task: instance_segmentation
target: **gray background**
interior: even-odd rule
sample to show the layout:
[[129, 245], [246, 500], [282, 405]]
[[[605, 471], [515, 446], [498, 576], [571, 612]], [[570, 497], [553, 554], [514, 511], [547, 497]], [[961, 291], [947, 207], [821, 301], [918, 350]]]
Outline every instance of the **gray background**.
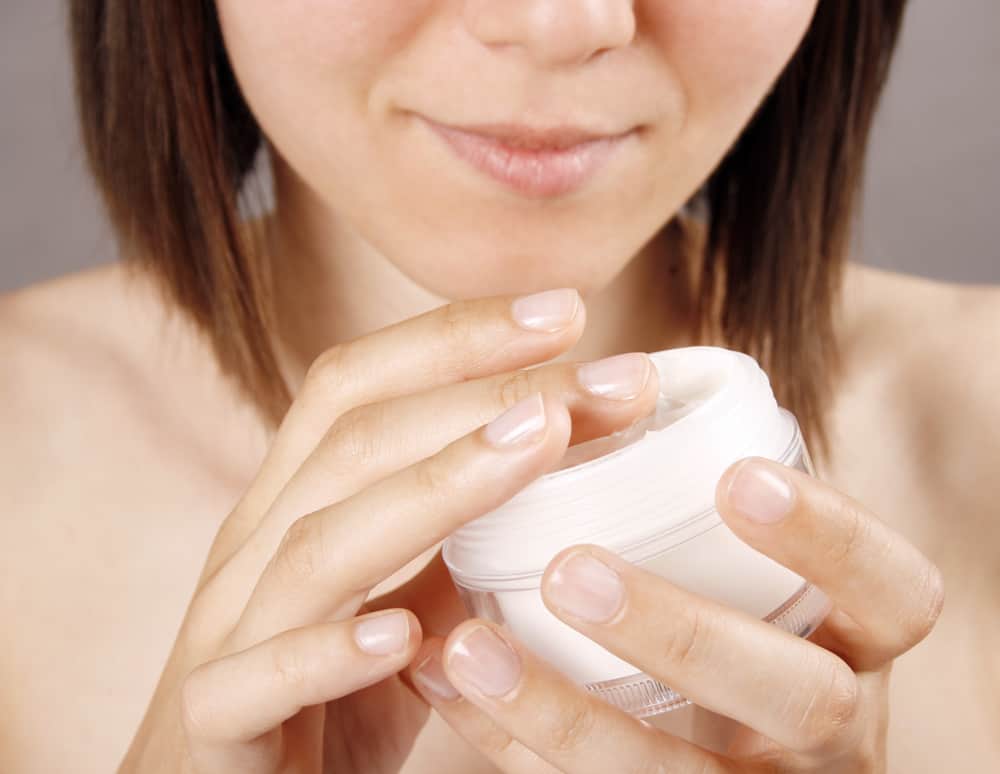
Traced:
[[[1000, 250], [991, 234], [1000, 214], [1000, 88], [1000, 2], [996, 0], [912, 0], [901, 47], [879, 119], [871, 157], [857, 251], [863, 261], [893, 269], [961, 282], [1000, 282]], [[62, 0], [1, 0], [0, 19], [0, 291], [113, 259], [115, 249], [84, 171], [76, 139]]]

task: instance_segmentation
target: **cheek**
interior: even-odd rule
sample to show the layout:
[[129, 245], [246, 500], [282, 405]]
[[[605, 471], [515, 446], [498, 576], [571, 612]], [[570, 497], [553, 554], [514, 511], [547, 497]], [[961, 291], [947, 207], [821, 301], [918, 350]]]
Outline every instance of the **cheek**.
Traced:
[[753, 108], [765, 95], [799, 45], [814, 15], [818, 0], [677, 0], [670, 2], [663, 1], [656, 13], [655, 27], [658, 45], [683, 85], [692, 117], [696, 119], [708, 113], [725, 113], [730, 109], [742, 115]]
[[[390, 120], [389, 107], [413, 99], [406, 107], [437, 106], [458, 110], [465, 90], [474, 90], [496, 72], [480, 48], [457, 23], [460, 0], [217, 0], [226, 46], [245, 97], [272, 144], [296, 174], [384, 254], [396, 256], [403, 271], [446, 297], [516, 291], [510, 283], [535, 272], [527, 286], [598, 285], [608, 280], [694, 190], [725, 152], [796, 48], [819, 0], [634, 0], [640, 34], [630, 71], [626, 63], [617, 73], [643, 74], [652, 89], [661, 76], [667, 97], [649, 98], [667, 107], [657, 141], [622, 177], [575, 205], [538, 208], [464, 189], [453, 167], [438, 175], [423, 151], [429, 146], [403, 122]], [[623, 115], [641, 115], [640, 109], [623, 101]], [[482, 105], [482, 95], [474, 91], [470, 100]], [[445, 276], [453, 287], [439, 287]]]
[[340, 60], [347, 62], [364, 59], [397, 36], [412, 20], [421, 14], [422, 0], [415, 0], [401, 5], [394, 0], [294, 0], [278, 3], [268, 0], [217, 0], [220, 22], [232, 57], [245, 50], [273, 57], [282, 54], [300, 61], [330, 62]]
[[293, 0], [277, 3], [272, 0], [217, 0], [220, 22], [228, 54], [245, 97], [267, 133], [281, 135], [289, 122], [318, 118], [314, 111], [346, 112], [363, 103], [367, 92], [380, 70], [400, 51], [427, 11], [425, 7], [434, 0]]

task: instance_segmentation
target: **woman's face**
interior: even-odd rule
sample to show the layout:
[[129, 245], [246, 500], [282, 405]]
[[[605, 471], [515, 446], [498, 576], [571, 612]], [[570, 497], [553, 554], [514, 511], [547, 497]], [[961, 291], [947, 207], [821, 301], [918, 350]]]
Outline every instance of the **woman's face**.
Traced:
[[[575, 285], [586, 294], [607, 284], [665, 224], [716, 167], [792, 55], [810, 25], [817, 0], [301, 0], [217, 0], [226, 45], [244, 95], [274, 150], [283, 191], [328, 210], [325, 216], [384, 255], [413, 280], [447, 299]], [[567, 125], [599, 133], [634, 132], [611, 144], [614, 150], [584, 180], [571, 184], [551, 170], [572, 176], [586, 154], [521, 151], [512, 159], [496, 148], [489, 158], [519, 177], [521, 188], [497, 179], [458, 156], [428, 121], [453, 126], [512, 124], [541, 129]]]

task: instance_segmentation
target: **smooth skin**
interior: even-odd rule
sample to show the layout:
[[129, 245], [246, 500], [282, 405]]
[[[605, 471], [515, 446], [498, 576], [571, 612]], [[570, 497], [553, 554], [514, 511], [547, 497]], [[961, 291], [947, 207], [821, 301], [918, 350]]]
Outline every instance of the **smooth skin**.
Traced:
[[[1000, 289], [935, 283], [850, 265], [835, 329], [846, 363], [829, 412], [833, 451], [814, 481], [784, 471], [796, 505], [783, 522], [752, 526], [735, 506], [732, 470], [719, 485], [719, 510], [739, 536], [823, 586], [838, 607], [809, 642], [789, 637], [651, 577], [592, 546], [572, 549], [595, 555], [623, 580], [621, 603], [607, 623], [570, 620], [547, 582], [545, 601], [570, 623], [703, 704], [666, 717], [736, 724], [730, 748], [711, 752], [596, 703], [522, 650], [492, 662], [514, 685], [498, 697], [484, 696], [460, 671], [477, 662], [467, 636], [493, 627], [466, 618], [436, 552], [443, 535], [517, 491], [559, 458], [567, 445], [626, 426], [653, 404], [652, 379], [631, 399], [589, 396], [578, 381], [579, 367], [607, 356], [692, 344], [689, 289], [670, 244], [653, 238], [731, 146], [807, 30], [816, 1], [592, 0], [339, 0], [219, 0], [221, 23], [236, 74], [273, 151], [277, 208], [260, 222], [275, 269], [278, 355], [296, 400], [275, 436], [220, 373], [204, 338], [166, 307], [147, 281], [110, 264], [0, 298], [0, 425], [15, 442], [0, 445], [0, 678], [0, 769], [22, 772], [93, 771], [443, 772], [632, 771], [972, 771], [997, 769], [1000, 532], [996, 518], [1000, 366], [986, 354], [1000, 351]], [[613, 129], [642, 124], [639, 139], [584, 190], [551, 202], [522, 199], [456, 162], [423, 128], [415, 113], [455, 123], [512, 119], [544, 125], [569, 121]], [[529, 331], [514, 323], [514, 298], [561, 288], [579, 289], [578, 314], [560, 331]], [[538, 436], [511, 448], [495, 449], [484, 426], [513, 409]]]
[[[527, 333], [514, 322], [524, 300], [501, 298], [450, 305], [327, 352], [313, 365], [254, 482], [220, 531], [154, 699], [121, 770], [125, 771], [276, 772], [398, 768], [420, 724], [392, 730], [379, 721], [385, 715], [414, 713], [411, 695], [392, 677], [411, 662], [427, 670], [427, 657], [442, 659], [449, 679], [521, 746], [483, 744], [482, 718], [469, 719], [470, 704], [437, 708], [505, 772], [545, 770], [526, 761], [534, 756], [568, 772], [642, 771], [668, 764], [676, 771], [752, 771], [765, 748], [768, 765], [803, 771], [857, 771], [885, 765], [879, 736], [865, 730], [885, 728], [887, 665], [928, 635], [944, 603], [941, 572], [913, 547], [839, 494], [802, 474], [780, 471], [795, 493], [784, 528], [750, 529], [733, 515], [733, 487], [745, 482], [746, 462], [721, 481], [720, 510], [745, 540], [829, 590], [839, 609], [818, 638], [836, 643], [844, 657], [686, 592], [593, 548], [588, 550], [621, 573], [628, 590], [606, 629], [584, 628], [586, 634], [709, 708], [767, 736], [743, 741], [730, 759], [635, 722], [522, 652], [523, 677], [492, 702], [455, 665], [456, 653], [479, 632], [497, 632], [471, 620], [451, 632], [441, 657], [429, 639], [415, 663], [423, 632], [418, 615], [429, 607], [404, 585], [391, 596], [408, 596], [417, 615], [382, 598], [368, 604], [380, 611], [357, 616], [372, 590], [466, 521], [496, 507], [560, 459], [570, 442], [604, 434], [650, 411], [659, 387], [656, 371], [643, 353], [633, 353], [631, 398], [607, 397], [608, 380], [599, 381], [596, 397], [584, 389], [579, 366], [559, 364], [511, 373], [511, 342], [521, 340], [516, 355], [560, 351], [580, 336], [586, 308], [574, 289], [536, 295], [570, 315], [561, 320], [526, 318], [546, 330]], [[381, 682], [382, 701], [352, 706], [359, 691]], [[443, 579], [438, 557], [413, 585]], [[375, 385], [364, 380], [385, 361], [398, 366]], [[766, 670], [742, 675], [740, 659], [756, 655]], [[878, 596], [872, 588], [883, 575], [904, 580]], [[480, 648], [461, 652], [491, 668], [495, 658]], [[358, 737], [379, 752], [360, 766]], [[430, 343], [423, 358], [409, 348], [415, 337]], [[446, 412], [450, 420], [427, 429], [425, 418]], [[456, 607], [454, 594], [440, 587], [434, 597]], [[375, 445], [379, 455], [357, 454], [360, 445]], [[501, 412], [496, 420], [480, 431], [481, 418]], [[844, 613], [865, 635], [844, 627]], [[330, 427], [313, 448], [317, 428]]]
[[[220, 529], [151, 705], [122, 767], [122, 771], [315, 771], [422, 770], [444, 762], [414, 748], [428, 717], [414, 687], [473, 747], [503, 771], [606, 771], [615, 762], [626, 771], [855, 771], [884, 770], [888, 677], [892, 660], [924, 639], [940, 613], [943, 587], [938, 569], [912, 545], [847, 496], [805, 475], [767, 463], [795, 492], [789, 515], [778, 524], [750, 525], [732, 505], [732, 483], [749, 462], [738, 463], [719, 483], [719, 511], [742, 539], [816, 582], [831, 594], [838, 608], [809, 642], [672, 586], [595, 547], [579, 548], [615, 570], [625, 587], [623, 604], [604, 624], [586, 624], [549, 605], [581, 631], [681, 690], [705, 708], [744, 723], [747, 731], [724, 757], [654, 729], [594, 699], [519, 648], [517, 683], [501, 697], [483, 696], [453, 664], [466, 635], [490, 624], [466, 621], [437, 554], [416, 578], [364, 604], [377, 584], [433, 548], [449, 531], [500, 503], [560, 458], [568, 445], [622, 427], [650, 409], [658, 387], [653, 368], [628, 399], [591, 396], [580, 384], [580, 364], [556, 363], [518, 370], [569, 349], [586, 327], [584, 302], [560, 331], [526, 331], [513, 322], [512, 297], [455, 303], [327, 351], [311, 368], [255, 479]], [[482, 420], [542, 402], [546, 421], [513, 447], [497, 449]], [[360, 648], [368, 621], [401, 615], [403, 638], [386, 653], [384, 635], [372, 654]], [[435, 693], [420, 675], [435, 659], [447, 666]], [[566, 551], [554, 560], [546, 576], [547, 593], [555, 570], [570, 557]], [[426, 342], [425, 358], [411, 349], [414, 338]], [[447, 701], [450, 684], [465, 698]], [[406, 684], [395, 675], [409, 666]]]
[[[416, 687], [466, 738], [482, 747], [503, 771], [549, 771], [551, 766], [570, 772], [650, 771], [661, 765], [678, 772], [795, 771], [855, 772], [885, 770], [884, 731], [889, 721], [885, 693], [892, 661], [928, 636], [945, 602], [941, 574], [924, 556], [863, 508], [812, 477], [768, 460], [750, 458], [733, 465], [719, 482], [717, 504], [725, 522], [747, 543], [827, 590], [835, 608], [809, 641], [672, 585], [595, 545], [566, 549], [551, 562], [543, 579], [542, 594], [550, 610], [575, 628], [703, 707], [742, 723], [745, 730], [728, 744], [729, 757], [714, 756], [632, 719], [579, 688], [518, 645], [512, 636], [486, 621], [465, 621], [445, 641], [427, 639], [409, 669]], [[616, 576], [621, 590], [614, 605], [584, 617], [553, 602], [552, 589], [570, 582], [558, 576], [564, 567], [580, 562], [597, 562], [599, 570]], [[789, 511], [779, 523], [760, 524], [749, 520], [734, 503], [742, 476], [778, 477], [795, 492]], [[469, 660], [505, 666], [485, 682]], [[910, 584], [876, 586], [871, 580], [880, 576], [913, 578]], [[585, 587], [578, 582], [568, 599], [578, 601]], [[576, 576], [593, 577], [593, 569]]]
[[[560, 459], [574, 434], [580, 440], [605, 434], [651, 410], [659, 386], [655, 371], [645, 354], [635, 353], [635, 392], [630, 400], [593, 395], [582, 388], [576, 366], [559, 364], [509, 374], [510, 368], [565, 348], [583, 332], [585, 307], [574, 289], [550, 292], [571, 315], [544, 331], [525, 331], [513, 320], [516, 299], [500, 298], [452, 304], [330, 351], [316, 361], [274, 441], [272, 449], [242, 501], [224, 523], [208, 557], [206, 570], [147, 716], [123, 766], [124, 771], [164, 770], [269, 772], [290, 771], [366, 771], [355, 749], [359, 744], [381, 750], [372, 766], [398, 767], [420, 724], [413, 720], [399, 737], [379, 721], [384, 712], [416, 715], [413, 697], [393, 681], [382, 686], [385, 702], [374, 712], [352, 696], [362, 689], [392, 677], [411, 660], [421, 642], [421, 624], [413, 612], [396, 609], [355, 617], [373, 587], [437, 544], [460, 524], [497, 506]], [[512, 443], [478, 428], [484, 416], [516, 417], [527, 408], [542, 411], [528, 434], [514, 434]], [[367, 623], [393, 615], [402, 623], [379, 636], [398, 639], [389, 653], [363, 651]], [[448, 420], [428, 426], [426, 417], [441, 415], [447, 406]], [[359, 444], [380, 450], [376, 455], [358, 454]], [[383, 362], [395, 364], [392, 374], [381, 378]], [[340, 698], [355, 706], [324, 708]], [[428, 348], [416, 353], [410, 344], [417, 338]], [[315, 446], [317, 429], [330, 427]], [[324, 744], [341, 751], [323, 755]], [[379, 373], [377, 384], [364, 378]]]

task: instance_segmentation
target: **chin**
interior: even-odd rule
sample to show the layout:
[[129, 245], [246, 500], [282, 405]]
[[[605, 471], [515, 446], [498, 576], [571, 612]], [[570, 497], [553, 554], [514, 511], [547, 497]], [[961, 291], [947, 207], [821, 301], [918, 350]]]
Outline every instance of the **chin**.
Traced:
[[561, 287], [574, 287], [584, 296], [592, 294], [608, 284], [614, 275], [605, 276], [609, 261], [603, 261], [605, 272], [595, 272], [593, 266], [581, 264], [579, 258], [573, 261], [563, 260], [550, 254], [494, 254], [476, 259], [443, 261], [439, 255], [434, 261], [411, 266], [397, 261], [397, 266], [413, 280], [430, 292], [447, 299], [454, 300], [500, 295], [514, 295], [531, 293]]

